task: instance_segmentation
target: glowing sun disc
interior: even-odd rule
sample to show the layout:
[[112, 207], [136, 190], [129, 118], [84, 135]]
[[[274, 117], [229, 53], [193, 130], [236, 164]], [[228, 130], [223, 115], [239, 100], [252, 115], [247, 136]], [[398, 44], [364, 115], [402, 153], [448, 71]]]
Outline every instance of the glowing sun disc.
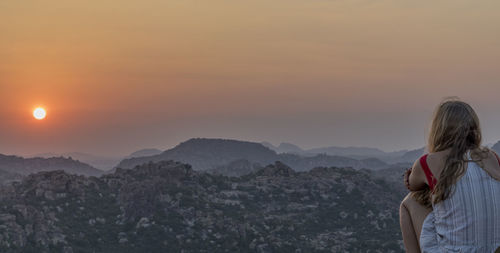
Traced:
[[40, 120], [44, 119], [46, 117], [46, 113], [45, 109], [41, 108], [37, 108], [33, 111], [33, 115], [35, 119]]

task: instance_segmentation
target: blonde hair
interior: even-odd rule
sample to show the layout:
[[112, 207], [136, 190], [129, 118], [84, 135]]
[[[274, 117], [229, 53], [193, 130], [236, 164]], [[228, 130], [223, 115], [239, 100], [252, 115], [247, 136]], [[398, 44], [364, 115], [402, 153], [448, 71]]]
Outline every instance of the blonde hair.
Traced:
[[433, 190], [433, 197], [432, 202], [435, 203], [441, 202], [449, 197], [452, 191], [452, 187], [465, 172], [465, 164], [468, 160], [465, 156], [468, 150], [471, 150], [471, 157], [483, 167], [482, 159], [488, 157], [488, 148], [481, 148], [482, 135], [478, 116], [470, 105], [455, 98], [451, 98], [443, 101], [435, 110], [428, 138], [428, 149], [429, 153], [449, 150], [449, 154], [447, 155], [444, 167], [440, 174], [439, 179]]

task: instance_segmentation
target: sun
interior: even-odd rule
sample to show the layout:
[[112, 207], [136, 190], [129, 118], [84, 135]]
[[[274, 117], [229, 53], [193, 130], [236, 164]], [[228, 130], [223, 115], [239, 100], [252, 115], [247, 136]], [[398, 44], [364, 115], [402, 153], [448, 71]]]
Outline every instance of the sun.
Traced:
[[46, 116], [46, 110], [43, 108], [39, 107], [37, 108], [33, 111], [33, 115], [35, 119], [40, 120], [44, 119]]

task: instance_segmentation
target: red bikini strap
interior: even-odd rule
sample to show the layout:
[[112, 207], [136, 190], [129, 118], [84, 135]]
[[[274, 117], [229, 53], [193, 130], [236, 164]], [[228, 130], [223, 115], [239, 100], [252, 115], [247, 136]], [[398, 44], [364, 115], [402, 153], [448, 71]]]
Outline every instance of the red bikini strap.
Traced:
[[433, 190], [435, 185], [436, 185], [437, 181], [433, 174], [432, 173], [427, 163], [427, 158], [428, 154], [426, 154], [420, 158], [420, 163], [423, 170], [427, 179], [430, 189]]

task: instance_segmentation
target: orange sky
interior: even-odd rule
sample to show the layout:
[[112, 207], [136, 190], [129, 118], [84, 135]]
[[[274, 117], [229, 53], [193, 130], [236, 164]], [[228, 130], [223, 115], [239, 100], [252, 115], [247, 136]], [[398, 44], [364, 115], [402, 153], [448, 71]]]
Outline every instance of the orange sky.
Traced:
[[[30, 154], [44, 152], [80, 151], [107, 154], [123, 154], [145, 147], [167, 148], [190, 137], [219, 137], [272, 142], [288, 141], [307, 147], [330, 145], [364, 145], [388, 150], [422, 147], [431, 110], [443, 97], [456, 95], [472, 103], [481, 117], [487, 142], [495, 142], [500, 139], [499, 95], [500, 35], [498, 31], [500, 2], [453, 0], [434, 1], [386, 0], [331, 0], [179, 1], [95, 0], [83, 1], [20, 1], [0, 1], [0, 153]], [[39, 122], [32, 119], [31, 110], [40, 104], [48, 109], [48, 119]]]

